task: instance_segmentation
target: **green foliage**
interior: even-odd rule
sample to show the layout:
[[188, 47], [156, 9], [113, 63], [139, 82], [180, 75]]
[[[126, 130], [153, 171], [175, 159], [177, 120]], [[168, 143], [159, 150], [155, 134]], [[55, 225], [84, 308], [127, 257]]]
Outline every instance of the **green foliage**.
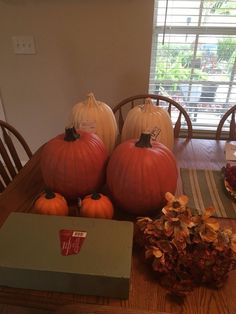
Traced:
[[217, 54], [218, 60], [220, 60], [229, 61], [232, 56], [234, 53], [236, 49], [236, 39], [234, 38], [225, 38], [223, 39], [218, 41], [217, 50]]
[[[158, 51], [156, 67], [156, 75], [155, 79], [161, 81], [169, 81], [167, 80], [174, 81], [189, 80], [192, 78], [195, 80], [207, 80], [208, 74], [199, 69], [191, 69], [191, 64], [193, 57], [193, 53], [191, 49], [190, 45], [186, 46], [184, 51], [182, 45], [170, 44], [166, 44], [158, 47]], [[173, 85], [173, 89], [175, 90], [177, 86]]]
[[236, 5], [235, 1], [223, 0], [210, 0], [210, 13], [220, 15], [234, 15], [233, 10], [236, 9]]
[[213, 13], [219, 13], [219, 9], [220, 11], [223, 7], [224, 10], [224, 5], [227, 4], [228, 0], [216, 0], [218, 1], [212, 0], [214, 1], [210, 0], [209, 2], [210, 4], [210, 12]]
[[[171, 42], [162, 45], [158, 42], [156, 61], [155, 81], [159, 81], [165, 90], [170, 91], [176, 91], [181, 81], [204, 81], [212, 78], [213, 74], [215, 79], [223, 80], [222, 79], [230, 80], [236, 56], [236, 39], [222, 36], [222, 38], [217, 42], [218, 35], [215, 39], [214, 45], [217, 45], [217, 52], [213, 49], [209, 48], [209, 51], [200, 47], [200, 40], [196, 56], [194, 56], [194, 40], [190, 44], [187, 40], [187, 35], [184, 43], [179, 44]], [[222, 0], [204, 0], [204, 6], [203, 13], [206, 19], [215, 15], [219, 24], [221, 19], [220, 15], [234, 15], [236, 8], [236, 1]], [[208, 39], [212, 38], [211, 34]], [[212, 44], [210, 40], [208, 44]], [[205, 43], [207, 45], [207, 39]]]

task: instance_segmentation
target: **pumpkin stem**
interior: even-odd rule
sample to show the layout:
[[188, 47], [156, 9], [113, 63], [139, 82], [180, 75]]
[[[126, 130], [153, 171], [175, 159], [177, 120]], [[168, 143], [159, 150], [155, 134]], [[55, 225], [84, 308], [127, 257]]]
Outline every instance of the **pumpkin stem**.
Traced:
[[74, 141], [76, 140], [80, 137], [79, 133], [78, 135], [74, 127], [70, 128], [66, 128], [65, 131], [65, 135], [64, 140], [69, 142], [70, 141]]
[[95, 98], [94, 94], [93, 93], [89, 93], [88, 96], [87, 105], [91, 107], [98, 106], [98, 103], [96, 99]]
[[51, 190], [49, 188], [45, 188], [45, 198], [47, 199], [51, 199], [55, 198], [55, 193]]
[[99, 193], [95, 192], [91, 195], [91, 199], [96, 200], [100, 199], [101, 197], [101, 195]]
[[155, 108], [153, 103], [151, 99], [152, 98], [147, 98], [146, 97], [145, 102], [143, 106], [143, 111], [146, 112], [153, 112], [153, 111]]
[[151, 140], [151, 134], [149, 133], [141, 133], [140, 140], [139, 138], [138, 142], [135, 143], [135, 146], [138, 147], [145, 148], [152, 147], [150, 140]]

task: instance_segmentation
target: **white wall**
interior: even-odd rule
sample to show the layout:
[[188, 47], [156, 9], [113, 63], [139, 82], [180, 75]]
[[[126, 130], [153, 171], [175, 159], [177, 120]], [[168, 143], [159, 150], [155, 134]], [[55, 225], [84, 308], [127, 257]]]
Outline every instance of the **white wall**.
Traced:
[[[94, 92], [96, 98], [105, 102], [112, 107], [125, 97], [148, 91], [149, 68], [151, 51], [152, 21], [154, 0], [0, 0], [0, 91], [5, 109], [7, 121], [15, 126], [27, 140], [33, 152], [43, 143], [59, 133], [63, 132], [72, 106], [79, 101], [83, 100], [90, 91]], [[14, 54], [12, 43], [12, 37], [21, 35], [32, 35], [35, 39], [37, 53], [33, 55], [20, 55]]]

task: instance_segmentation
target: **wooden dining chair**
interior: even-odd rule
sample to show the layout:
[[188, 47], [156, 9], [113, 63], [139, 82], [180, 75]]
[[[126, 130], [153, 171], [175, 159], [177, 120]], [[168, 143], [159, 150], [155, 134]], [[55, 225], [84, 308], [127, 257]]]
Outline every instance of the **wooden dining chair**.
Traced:
[[125, 118], [128, 112], [132, 108], [137, 105], [144, 104], [146, 98], [151, 98], [154, 104], [166, 108], [172, 120], [174, 127], [174, 138], [180, 137], [180, 133], [185, 133], [187, 138], [192, 138], [192, 123], [190, 118], [187, 112], [179, 103], [172, 99], [158, 94], [139, 94], [141, 95], [136, 95], [125, 99], [119, 102], [113, 109], [113, 113], [115, 114], [118, 124], [119, 132], [121, 133], [124, 124]]
[[[217, 128], [216, 133], [216, 140], [225, 139], [232, 140], [236, 140], [236, 128], [235, 117], [236, 105], [233, 106], [225, 112], [220, 121]], [[225, 126], [228, 121], [228, 125], [229, 124], [227, 128]]]
[[13, 179], [23, 166], [19, 153], [21, 151], [25, 153], [28, 159], [32, 158], [32, 153], [28, 145], [25, 140], [19, 132], [11, 125], [4, 121], [0, 120], [0, 127], [2, 132], [0, 136], [0, 176], [1, 174], [0, 181], [0, 192], [2, 192], [6, 187]]

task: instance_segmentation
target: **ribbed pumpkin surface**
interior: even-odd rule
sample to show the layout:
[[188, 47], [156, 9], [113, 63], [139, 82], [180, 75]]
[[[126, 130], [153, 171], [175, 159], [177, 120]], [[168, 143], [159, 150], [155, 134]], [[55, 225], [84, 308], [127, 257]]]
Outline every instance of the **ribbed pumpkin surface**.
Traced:
[[112, 203], [108, 197], [100, 193], [93, 193], [93, 194], [85, 196], [85, 197], [82, 201], [81, 207], [80, 210], [80, 215], [83, 217], [97, 218], [112, 219], [114, 212], [113, 204]]
[[44, 181], [47, 186], [54, 191], [62, 194], [67, 198], [74, 198], [92, 193], [93, 191], [99, 189], [104, 184], [105, 176], [105, 170], [108, 156], [104, 145], [97, 135], [82, 131], [78, 131], [80, 137], [74, 141], [64, 141], [64, 134], [59, 135], [46, 144], [43, 150], [41, 160], [41, 168]]
[[155, 130], [159, 133], [155, 140], [157, 140], [172, 150], [174, 142], [174, 133], [171, 119], [168, 112], [163, 108], [159, 106], [154, 105], [151, 99], [148, 97], [143, 105], [136, 106], [129, 111], [125, 120], [124, 125], [122, 129], [121, 140], [123, 142], [129, 139], [135, 139], [139, 138], [142, 132], [154, 132]]
[[42, 193], [35, 202], [33, 208], [33, 212], [40, 214], [51, 215], [57, 215], [64, 216], [68, 215], [69, 211], [69, 209], [66, 200], [63, 196], [58, 193], [55, 193], [51, 191], [47, 191], [43, 193]]
[[82, 125], [87, 124], [93, 126], [94, 130], [92, 131], [97, 134], [104, 143], [107, 150], [109, 154], [111, 153], [114, 148], [116, 141], [118, 130], [116, 120], [112, 110], [106, 103], [96, 100], [93, 94], [90, 93], [87, 100], [83, 102], [80, 102], [73, 106], [71, 113], [70, 121], [70, 125], [80, 129]]
[[172, 152], [167, 147], [160, 143], [153, 144], [153, 147], [135, 147], [135, 140], [129, 140], [116, 147], [109, 161], [107, 169], [107, 182], [108, 188], [117, 206], [122, 209], [130, 213], [138, 215], [144, 215], [161, 207], [165, 203], [164, 194], [168, 191], [174, 194], [176, 189], [178, 175], [175, 158]]

